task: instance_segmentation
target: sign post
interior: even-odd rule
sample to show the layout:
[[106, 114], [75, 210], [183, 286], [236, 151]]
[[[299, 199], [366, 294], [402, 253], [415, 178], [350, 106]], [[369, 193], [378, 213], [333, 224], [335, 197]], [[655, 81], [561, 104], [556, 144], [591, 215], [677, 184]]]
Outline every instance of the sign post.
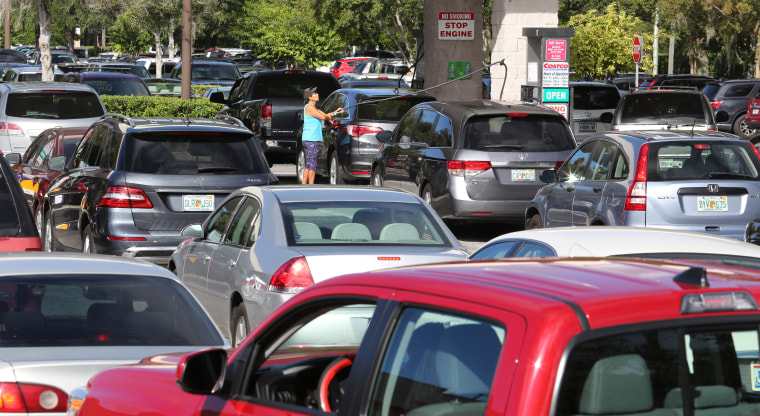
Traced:
[[635, 36], [634, 38], [632, 51], [633, 59], [635, 63], [635, 86], [638, 87], [639, 83], [639, 64], [641, 60], [642, 56], [642, 36]]

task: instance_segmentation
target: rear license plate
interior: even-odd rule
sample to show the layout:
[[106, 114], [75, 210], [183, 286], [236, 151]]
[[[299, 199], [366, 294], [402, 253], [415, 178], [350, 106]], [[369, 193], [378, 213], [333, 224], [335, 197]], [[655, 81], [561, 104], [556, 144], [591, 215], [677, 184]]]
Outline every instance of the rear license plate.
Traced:
[[183, 211], [213, 211], [214, 207], [214, 195], [183, 195]]
[[760, 109], [755, 108], [751, 109], [751, 111], [752, 116], [753, 115], [758, 115], [756, 114], [760, 113]]
[[728, 211], [727, 200], [727, 196], [697, 196], [697, 207], [699, 212], [724, 212]]
[[579, 132], [596, 132], [596, 123], [594, 122], [580, 122], [579, 125]]
[[536, 176], [534, 169], [530, 169], [524, 170], [513, 169], [511, 172], [512, 181], [535, 181]]

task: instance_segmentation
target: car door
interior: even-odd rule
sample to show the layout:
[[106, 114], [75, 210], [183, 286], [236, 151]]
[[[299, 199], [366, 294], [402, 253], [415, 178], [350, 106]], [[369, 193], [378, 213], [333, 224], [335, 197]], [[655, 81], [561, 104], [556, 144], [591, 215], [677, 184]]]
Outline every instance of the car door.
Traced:
[[381, 154], [383, 169], [383, 184], [386, 186], [398, 187], [408, 174], [409, 170], [408, 163], [410, 157], [412, 136], [414, 127], [418, 119], [422, 115], [422, 110], [413, 108], [403, 116], [394, 132], [391, 141], [384, 146]]
[[425, 109], [423, 109], [421, 114], [415, 125], [410, 142], [405, 146], [406, 162], [399, 178], [399, 187], [418, 195], [420, 194], [419, 186], [422, 175], [422, 169], [426, 159], [426, 153], [429, 148], [430, 138], [438, 117], [438, 113]]
[[544, 222], [544, 227], [554, 227], [569, 226], [573, 224], [573, 202], [575, 191], [579, 183], [585, 181], [587, 174], [586, 170], [597, 142], [596, 139], [585, 143], [578, 148], [568, 159], [562, 166], [557, 173], [557, 179], [555, 183], [551, 184], [545, 188], [546, 196], [546, 202]]
[[[345, 112], [343, 115], [337, 115], [333, 118], [336, 122], [334, 125], [327, 121], [321, 121], [322, 125], [323, 142], [319, 143], [319, 152], [317, 162], [317, 172], [320, 174], [326, 174], [329, 170], [330, 158], [329, 156], [331, 151], [335, 151], [338, 147], [339, 141], [348, 137], [343, 129], [335, 128], [341, 123], [338, 119], [345, 116]], [[338, 92], [333, 92], [324, 102], [319, 108], [326, 113], [330, 113], [340, 108], [344, 108], [348, 107], [346, 94]]]
[[573, 221], [572, 225], [577, 225], [581, 226], [590, 225], [596, 220], [602, 219], [593, 217], [600, 212], [598, 208], [602, 202], [604, 194], [605, 187], [610, 176], [612, 166], [618, 150], [617, 146], [611, 142], [599, 140], [593, 151], [587, 169], [587, 174], [585, 180], [577, 182], [574, 192], [572, 205], [573, 213], [572, 217]]
[[26, 151], [22, 160], [14, 169], [25, 195], [26, 200], [31, 205], [36, 195], [40, 179], [47, 176], [47, 170], [44, 166], [47, 157], [54, 151], [55, 145], [55, 134], [52, 132], [45, 132], [38, 137]]

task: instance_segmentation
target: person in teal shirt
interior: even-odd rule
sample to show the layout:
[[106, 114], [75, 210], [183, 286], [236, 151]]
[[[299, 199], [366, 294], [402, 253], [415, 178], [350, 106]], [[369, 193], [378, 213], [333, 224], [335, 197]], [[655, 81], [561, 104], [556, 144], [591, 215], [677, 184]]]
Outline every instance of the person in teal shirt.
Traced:
[[304, 112], [304, 120], [302, 134], [302, 144], [305, 156], [305, 167], [301, 183], [304, 184], [313, 184], [315, 180], [315, 174], [319, 149], [319, 144], [323, 141], [322, 130], [322, 121], [327, 120], [332, 124], [332, 117], [337, 114], [343, 111], [342, 107], [338, 109], [335, 112], [328, 114], [317, 108], [316, 104], [319, 100], [319, 95], [315, 86], [304, 90], [303, 96], [305, 101]]

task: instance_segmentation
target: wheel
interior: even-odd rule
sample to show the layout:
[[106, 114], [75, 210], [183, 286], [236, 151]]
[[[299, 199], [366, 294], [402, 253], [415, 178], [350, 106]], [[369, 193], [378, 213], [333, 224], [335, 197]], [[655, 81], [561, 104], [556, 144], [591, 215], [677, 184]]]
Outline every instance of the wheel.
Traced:
[[43, 239], [44, 242], [44, 220], [42, 210], [42, 208], [38, 206], [35, 212], [35, 224], [39, 235], [42, 241]]
[[343, 184], [344, 182], [343, 178], [340, 172], [340, 167], [338, 161], [336, 152], [333, 152], [330, 158], [329, 173], [329, 181], [330, 185]]
[[381, 175], [380, 168], [381, 167], [377, 166], [373, 169], [371, 177], [370, 185], [376, 187], [382, 187], [383, 185], [383, 180]]
[[431, 187], [429, 184], [425, 184], [425, 185], [421, 194], [422, 199], [430, 205], [431, 205], [432, 201], [432, 192]]
[[246, 311], [243, 304], [239, 303], [232, 309], [230, 326], [232, 339], [231, 341], [233, 346], [236, 347], [243, 342], [250, 330]]
[[47, 252], [57, 251], [57, 248], [53, 241], [54, 239], [53, 232], [52, 221], [50, 217], [50, 213], [46, 213], [45, 216], [44, 227], [44, 231], [42, 237], [41, 235], [42, 240], [43, 250]]
[[94, 237], [89, 225], [86, 225], [85, 231], [83, 232], [82, 239], [82, 252], [85, 254], [93, 254], [97, 252], [95, 248]]
[[734, 122], [732, 127], [735, 134], [743, 138], [748, 139], [755, 135], [758, 130], [749, 128], [745, 120], [746, 116], [747, 115], [743, 114], [738, 116]]
[[297, 158], [296, 167], [296, 171], [297, 183], [300, 184], [302, 183], [305, 166], [305, 153], [303, 148], [301, 148], [298, 153]]
[[531, 218], [527, 220], [525, 227], [527, 230], [543, 228], [540, 215], [536, 214], [531, 217]]
[[344, 390], [340, 385], [340, 381], [344, 380], [348, 375], [352, 361], [350, 357], [341, 356], [332, 361], [324, 370], [319, 380], [318, 389], [319, 394], [318, 398], [319, 406], [323, 411], [330, 412], [339, 407]]

